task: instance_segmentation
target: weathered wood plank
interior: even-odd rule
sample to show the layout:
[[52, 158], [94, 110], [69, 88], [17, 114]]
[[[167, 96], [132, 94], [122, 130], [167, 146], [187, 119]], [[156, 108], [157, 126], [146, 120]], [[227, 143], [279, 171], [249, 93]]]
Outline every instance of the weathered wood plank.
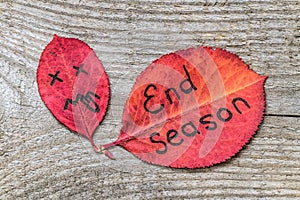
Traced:
[[54, 119], [40, 99], [35, 80], [35, 74], [41, 52], [56, 32], [59, 36], [79, 38], [89, 44], [95, 51], [104, 64], [110, 78], [112, 95], [107, 116], [95, 134], [95, 140], [98, 144], [109, 142], [117, 138], [121, 125], [122, 109], [136, 77], [149, 64], [163, 54], [192, 46], [203, 45], [225, 48], [237, 54], [257, 72], [269, 76], [265, 86], [267, 105], [266, 112], [271, 114], [300, 116], [300, 53], [300, 25], [299, 20], [300, 2], [296, 0], [275, 1], [269, 0], [222, 0], [194, 1], [190, 0], [162, 1], [129, 1], [125, 0], [100, 2], [94, 1], [24, 1], [20, 0], [12, 1], [0, 0], [0, 98], [0, 199], [43, 198], [121, 198], [128, 199], [153, 198], [157, 199], [170, 198], [243, 198], [247, 199], [260, 198], [278, 199], [287, 198], [300, 198], [300, 120], [296, 117], [267, 116], [259, 131], [243, 151], [227, 162], [210, 168], [193, 170], [177, 170], [150, 165], [139, 160], [121, 148], [112, 149], [118, 161], [112, 161], [94, 152], [86, 140], [71, 133]]

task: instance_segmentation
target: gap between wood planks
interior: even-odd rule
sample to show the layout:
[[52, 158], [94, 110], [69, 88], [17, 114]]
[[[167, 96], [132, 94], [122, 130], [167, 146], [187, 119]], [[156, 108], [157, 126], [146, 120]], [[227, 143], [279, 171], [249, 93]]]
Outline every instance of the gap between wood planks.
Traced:
[[300, 118], [300, 115], [288, 114], [273, 114], [269, 113], [271, 114], [264, 114], [264, 116], [272, 116], [283, 117], [287, 117]]

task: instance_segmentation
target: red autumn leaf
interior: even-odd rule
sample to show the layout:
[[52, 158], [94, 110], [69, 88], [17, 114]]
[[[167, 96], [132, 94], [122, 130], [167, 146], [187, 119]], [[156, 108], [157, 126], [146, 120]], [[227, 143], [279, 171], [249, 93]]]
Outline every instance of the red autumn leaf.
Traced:
[[92, 136], [99, 123], [102, 121], [107, 109], [109, 97], [109, 85], [108, 78], [102, 65], [92, 49], [86, 43], [74, 38], [62, 38], [55, 35], [53, 39], [45, 48], [41, 56], [37, 72], [37, 79], [39, 92], [42, 99], [48, 108], [56, 118], [59, 121], [70, 129], [88, 138], [95, 150], [100, 151], [93, 141]]
[[258, 129], [258, 125], [262, 122], [265, 105], [263, 84], [267, 76], [260, 76], [253, 71], [237, 56], [224, 50], [205, 47], [200, 47], [180, 51], [166, 55], [155, 61], [138, 77], [125, 106], [123, 114], [122, 127], [119, 138], [114, 142], [102, 146], [103, 150], [118, 144], [139, 158], [150, 163], [178, 168], [196, 168], [210, 166], [225, 161], [237, 153], [249, 140]]

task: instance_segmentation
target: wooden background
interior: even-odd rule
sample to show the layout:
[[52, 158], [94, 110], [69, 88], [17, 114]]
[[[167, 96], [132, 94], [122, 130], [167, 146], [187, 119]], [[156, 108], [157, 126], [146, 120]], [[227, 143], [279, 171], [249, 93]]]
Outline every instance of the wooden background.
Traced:
[[[0, 138], [0, 199], [95, 199], [156, 199], [199, 198], [209, 199], [232, 198], [253, 199], [259, 198], [274, 199], [300, 199], [300, 53], [300, 0], [213, 0], [209, 1], [181, 0], [148, 0], [136, 1], [130, 0], [108, 1], [69, 0], [65, 1], [7, 0], [0, 0]], [[41, 53], [44, 47], [51, 41], [54, 34], [64, 37], [76, 37], [88, 43], [102, 61], [110, 79], [111, 87], [111, 100], [107, 115], [95, 134], [95, 143], [102, 144], [115, 140], [118, 136], [121, 125], [122, 109], [136, 77], [154, 60], [167, 53], [197, 45], [206, 45], [225, 48], [237, 54], [254, 70], [260, 74], [269, 76], [265, 86], [267, 106], [265, 119], [258, 132], [244, 149], [229, 161], [209, 168], [192, 170], [167, 168], [150, 165], [139, 160], [121, 148], [111, 149], [117, 159], [113, 161], [93, 151], [87, 140], [70, 132], [53, 117], [39, 97], [35, 75]]]

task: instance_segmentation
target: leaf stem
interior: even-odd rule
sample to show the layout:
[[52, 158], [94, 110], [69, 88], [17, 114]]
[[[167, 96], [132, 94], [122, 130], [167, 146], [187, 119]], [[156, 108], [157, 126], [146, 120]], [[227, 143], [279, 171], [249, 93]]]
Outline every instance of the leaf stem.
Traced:
[[95, 151], [98, 152], [102, 153], [111, 159], [115, 160], [115, 158], [112, 153], [107, 150], [108, 149], [115, 146], [120, 145], [121, 143], [129, 141], [135, 138], [136, 137], [130, 136], [125, 138], [124, 138], [120, 140], [116, 140], [116, 141], [106, 144], [98, 146], [93, 146]]
[[103, 148], [105, 147], [101, 145], [99, 146], [95, 146], [97, 145], [93, 146], [94, 150], [99, 153], [102, 153], [109, 158], [113, 160], [115, 160], [115, 158], [111, 152], [110, 152], [105, 148]]
[[107, 149], [118, 145], [120, 143], [117, 141], [112, 142], [101, 146], [105, 149]]

